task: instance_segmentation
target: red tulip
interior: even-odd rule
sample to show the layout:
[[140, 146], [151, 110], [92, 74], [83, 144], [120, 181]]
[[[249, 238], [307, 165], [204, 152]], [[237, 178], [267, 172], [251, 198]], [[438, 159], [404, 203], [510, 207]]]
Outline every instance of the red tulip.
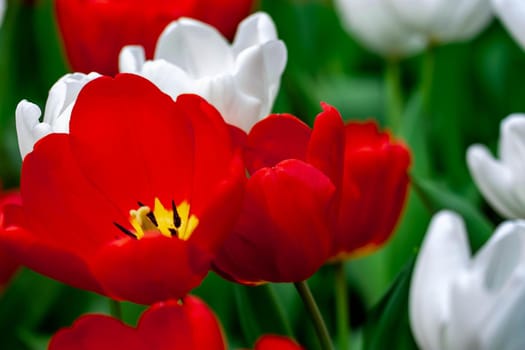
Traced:
[[403, 145], [390, 141], [388, 134], [379, 132], [373, 122], [344, 124], [337, 110], [326, 104], [322, 104], [324, 111], [317, 116], [313, 130], [291, 115], [272, 115], [256, 124], [244, 141], [245, 164], [252, 175], [248, 181], [243, 210], [232, 235], [227, 241], [214, 262], [214, 266], [218, 273], [231, 280], [246, 284], [255, 284], [265, 282], [294, 282], [307, 278], [329, 259], [339, 259], [362, 250], [379, 246], [390, 236], [400, 214], [406, 196], [408, 180], [407, 170], [410, 160], [409, 152]]
[[104, 77], [93, 80], [81, 90], [71, 115], [69, 134], [50, 134], [39, 140], [23, 162], [21, 178], [22, 205], [12, 212], [11, 226], [0, 239], [28, 267], [65, 283], [120, 299], [146, 304], [183, 296], [200, 283], [207, 272], [216, 251], [231, 230], [241, 205], [244, 182], [244, 172], [241, 157], [232, 145], [229, 128], [215, 109], [197, 95], [182, 95], [175, 102], [144, 78], [132, 75], [119, 75], [115, 79]]
[[291, 339], [285, 337], [273, 335], [264, 335], [257, 341], [255, 345], [254, 350], [302, 350], [303, 348]]
[[140, 45], [144, 47], [148, 58], [152, 58], [156, 41], [163, 29], [172, 21], [182, 17], [191, 17], [210, 24], [215, 27], [227, 37], [232, 38], [238, 23], [248, 15], [253, 5], [253, 0], [182, 0], [178, 1], [160, 0], [145, 1], [141, 0], [55, 0], [55, 6], [58, 23], [69, 62], [73, 70], [86, 73], [94, 71], [104, 74], [114, 75], [118, 70], [118, 54], [125, 45]]
[[[19, 266], [18, 261], [11, 256], [4, 248], [0, 246], [0, 291], [8, 283], [13, 275], [17, 270]], [[5, 212], [10, 210], [12, 205], [21, 205], [21, 199], [19, 191], [8, 191], [0, 194], [0, 233], [8, 223], [7, 223], [5, 219]]]
[[136, 328], [128, 326], [120, 321], [105, 315], [86, 315], [77, 320], [71, 328], [62, 329], [52, 337], [48, 350], [69, 350], [73, 349], [92, 350], [112, 350], [116, 349], [137, 350], [172, 350], [176, 349], [193, 350], [225, 350], [226, 348], [224, 336], [219, 322], [214, 314], [202, 300], [192, 296], [186, 296], [181, 303], [174, 301], [161, 302], [152, 306], [143, 313]]

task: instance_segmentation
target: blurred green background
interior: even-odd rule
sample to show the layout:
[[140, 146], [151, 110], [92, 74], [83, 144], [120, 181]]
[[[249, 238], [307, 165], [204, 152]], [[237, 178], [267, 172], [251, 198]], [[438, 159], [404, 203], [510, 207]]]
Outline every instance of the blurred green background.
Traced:
[[[415, 349], [407, 321], [407, 296], [413, 260], [432, 214], [442, 208], [455, 209], [466, 219], [472, 245], [475, 250], [485, 241], [501, 218], [487, 207], [474, 186], [465, 164], [465, 150], [471, 144], [477, 142], [496, 148], [500, 120], [512, 112], [525, 111], [525, 54], [512, 40], [498, 21], [494, 20], [488, 28], [472, 41], [435, 47], [432, 51], [433, 74], [430, 89], [422, 92], [423, 66], [429, 63], [427, 53], [401, 61], [401, 84], [405, 103], [401, 124], [391, 131], [411, 147], [414, 157], [411, 173], [413, 183], [403, 217], [394, 236], [384, 248], [369, 256], [350, 261], [346, 265], [346, 276], [349, 287], [348, 295], [354, 346], [361, 344], [368, 349]], [[385, 127], [390, 127], [387, 122], [389, 92], [385, 79], [385, 60], [364, 48], [343, 30], [331, 0], [260, 0], [258, 8], [269, 13], [275, 22], [281, 39], [287, 44], [289, 57], [274, 111], [291, 113], [311, 124], [320, 109], [319, 102], [324, 101], [337, 107], [345, 119], [375, 119]], [[17, 144], [14, 115], [17, 103], [24, 98], [44, 107], [48, 92], [53, 83], [68, 70], [61, 48], [50, 0], [32, 1], [8, 1], [8, 8], [0, 35], [0, 176], [5, 188], [17, 188], [21, 162]], [[68, 326], [81, 314], [89, 312], [109, 312], [109, 302], [103, 297], [68, 287], [27, 270], [21, 270], [0, 297], [0, 334], [2, 349], [43, 349], [54, 332], [61, 327]], [[263, 332], [290, 333], [310, 350], [319, 347], [293, 285], [279, 285], [251, 288], [230, 284], [212, 273], [196, 291], [215, 311], [222, 322], [232, 348], [247, 347]], [[335, 335], [334, 272], [331, 266], [325, 266], [309, 282], [331, 331]], [[134, 325], [143, 307], [124, 303], [124, 319]], [[279, 312], [285, 315], [285, 323], [278, 316]]]

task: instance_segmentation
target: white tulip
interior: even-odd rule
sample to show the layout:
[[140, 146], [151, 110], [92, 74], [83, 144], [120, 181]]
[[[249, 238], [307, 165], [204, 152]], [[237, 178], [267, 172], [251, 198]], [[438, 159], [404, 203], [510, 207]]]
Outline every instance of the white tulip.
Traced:
[[485, 198], [500, 215], [507, 218], [520, 218], [525, 219], [525, 114], [511, 114], [501, 122], [499, 145], [499, 160], [494, 158], [486, 147], [482, 145], [471, 145], [467, 152], [467, 163], [474, 181]]
[[437, 42], [441, 43], [467, 40], [477, 35], [480, 31], [484, 29], [491, 19], [492, 15], [490, 0], [387, 0], [394, 11], [406, 25], [417, 31], [427, 37], [430, 42]]
[[493, 0], [492, 3], [495, 11], [498, 17], [506, 28], [525, 51], [525, 2], [522, 0]]
[[80, 91], [88, 82], [100, 76], [96, 73], [85, 74], [79, 73], [72, 73], [64, 76], [55, 83], [50, 90], [46, 104], [43, 120], [44, 121], [40, 122], [41, 112], [40, 108], [36, 105], [25, 100], [20, 101], [16, 109], [16, 125], [19, 147], [22, 158], [32, 151], [35, 143], [43, 137], [51, 133], [69, 133], [69, 123], [73, 106]]
[[356, 39], [373, 51], [385, 56], [402, 57], [422, 51], [426, 45], [425, 38], [417, 33], [409, 29], [391, 9], [387, 0], [336, 0], [336, 7], [343, 23], [351, 35], [355, 35]]
[[247, 131], [258, 121], [269, 114], [278, 91], [282, 74], [286, 65], [287, 53], [284, 43], [278, 39], [274, 23], [266, 13], [255, 13], [241, 22], [232, 45], [214, 28], [204, 23], [187, 18], [183, 18], [171, 23], [164, 31], [159, 38], [153, 60], [146, 62], [143, 47], [127, 46], [120, 53], [120, 71], [138, 74], [150, 80], [174, 99], [182, 93], [195, 93], [206, 99], [219, 110], [226, 121]]
[[525, 221], [507, 222], [499, 226], [488, 242], [472, 258], [468, 243], [464, 223], [458, 215], [451, 212], [444, 211], [439, 213], [433, 218], [418, 256], [412, 277], [409, 302], [410, 324], [416, 340], [421, 349], [428, 350], [452, 349], [457, 350], [514, 350], [525, 349], [525, 259]]
[[0, 26], [3, 20], [6, 8], [6, 1], [4, 0], [0, 0]]

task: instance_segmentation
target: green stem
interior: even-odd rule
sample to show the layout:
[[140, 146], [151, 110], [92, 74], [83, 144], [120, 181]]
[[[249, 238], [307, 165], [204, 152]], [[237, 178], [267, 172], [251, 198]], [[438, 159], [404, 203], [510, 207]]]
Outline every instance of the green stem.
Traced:
[[386, 99], [386, 121], [391, 130], [396, 131], [400, 125], [403, 113], [403, 99], [401, 85], [401, 72], [399, 59], [387, 59], [385, 73]]
[[335, 264], [335, 286], [336, 308], [338, 340], [339, 350], [347, 350], [349, 346], [351, 331], [349, 325], [349, 306], [347, 296], [347, 287], [345, 273], [345, 265], [343, 261], [341, 261]]
[[109, 299], [110, 313], [113, 317], [119, 320], [123, 320], [122, 315], [122, 310], [121, 303], [118, 301], [111, 299]]
[[424, 53], [423, 58], [421, 69], [421, 82], [420, 89], [422, 97], [423, 103], [423, 107], [425, 112], [429, 112], [429, 109], [431, 101], [432, 88], [434, 75], [435, 65], [435, 53], [433, 45], [429, 45]]
[[295, 282], [294, 284], [312, 321], [314, 325], [315, 330], [318, 336], [321, 346], [322, 350], [332, 350], [333, 348], [332, 342], [325, 323], [316, 302], [306, 281], [302, 281], [300, 282]]

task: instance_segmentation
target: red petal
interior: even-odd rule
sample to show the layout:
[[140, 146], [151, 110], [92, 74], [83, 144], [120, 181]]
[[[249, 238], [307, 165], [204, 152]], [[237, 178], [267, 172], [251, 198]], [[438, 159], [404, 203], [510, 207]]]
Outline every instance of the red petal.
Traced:
[[250, 132], [246, 141], [245, 158], [246, 167], [251, 174], [263, 167], [271, 167], [283, 160], [288, 159], [306, 160], [306, 155], [311, 131], [309, 127], [294, 116], [286, 114], [275, 114], [267, 117], [254, 125]]
[[[387, 133], [379, 133], [374, 123], [351, 123], [346, 127], [347, 143], [345, 155], [345, 167], [343, 183], [348, 184], [355, 183], [359, 190], [359, 199], [355, 200], [349, 196], [343, 196], [339, 212], [339, 226], [337, 242], [335, 249], [340, 252], [349, 253], [368, 246], [378, 246], [390, 237], [404, 205], [408, 183], [408, 177], [407, 173], [410, 160], [410, 155], [407, 149], [403, 146], [392, 143]], [[342, 191], [353, 191], [347, 188]]]
[[198, 286], [207, 273], [210, 267], [212, 256], [195, 247], [188, 241], [167, 238], [159, 234], [147, 236], [140, 240], [126, 240], [118, 241], [104, 248], [95, 259], [94, 271], [101, 283], [106, 293], [116, 299], [123, 299], [142, 304], [149, 304], [168, 299], [177, 299], [183, 297], [192, 289]]
[[143, 339], [147, 339], [151, 349], [160, 350], [182, 349], [193, 350], [222, 350], [226, 349], [225, 341], [221, 327], [216, 317], [206, 304], [198, 298], [191, 296], [187, 296], [183, 301], [182, 306], [175, 301], [162, 302], [154, 305], [144, 312], [138, 325], [139, 332]]
[[190, 199], [193, 176], [194, 143], [191, 122], [185, 112], [176, 106], [170, 97], [164, 94], [146, 79], [132, 75], [120, 75], [113, 79], [105, 77], [94, 80], [81, 91], [72, 114], [70, 129], [71, 146], [76, 159], [84, 175], [126, 216], [130, 209], [136, 208], [138, 200], [153, 208], [154, 197], [158, 197], [167, 206], [173, 199], [177, 203]]
[[136, 330], [130, 327], [125, 325], [120, 321], [105, 315], [88, 315], [80, 318], [75, 322], [71, 328], [66, 328], [61, 330], [52, 337], [48, 350], [112, 350], [116, 349], [139, 350], [151, 349], [147, 343], [143, 341]]
[[291, 339], [286, 337], [274, 335], [265, 335], [258, 339], [255, 345], [254, 350], [300, 350], [304, 349], [301, 346]]
[[341, 188], [341, 181], [343, 173], [345, 145], [345, 128], [341, 117], [338, 111], [333, 107], [322, 102], [323, 111], [316, 118], [308, 147], [308, 162], [320, 170], [330, 178], [332, 182], [337, 188]]
[[[177, 100], [177, 106], [186, 117], [190, 119], [194, 134], [194, 169], [192, 182], [193, 190], [191, 199], [192, 211], [199, 216], [201, 208], [214, 199], [210, 194], [215, 191], [218, 184], [223, 181], [227, 181], [232, 177], [236, 178], [240, 175], [244, 176], [244, 170], [233, 164], [234, 160], [234, 147], [231, 137], [231, 129], [224, 121], [222, 117], [215, 108], [199, 96], [187, 94], [179, 96]], [[236, 171], [231, 171], [233, 166]]]
[[72, 327], [60, 330], [51, 340], [49, 350], [68, 350], [72, 349], [87, 350], [133, 349], [138, 350], [170, 350], [174, 349], [195, 350], [226, 350], [225, 340], [219, 323], [216, 317], [206, 304], [196, 297], [187, 296], [182, 305], [175, 301], [169, 301], [155, 304], [143, 313], [138, 323], [137, 329], [132, 328], [113, 318], [101, 315], [88, 315], [82, 317], [74, 323]]
[[288, 160], [280, 163], [273, 168], [263, 168], [256, 172], [248, 181], [242, 213], [233, 234], [229, 237], [214, 264], [220, 273], [234, 280], [245, 283], [258, 283], [263, 281], [282, 282], [301, 281], [311, 276], [324, 262], [332, 244], [331, 227], [333, 221], [330, 217], [331, 204], [335, 188], [328, 178], [318, 170], [310, 165], [298, 160]]

